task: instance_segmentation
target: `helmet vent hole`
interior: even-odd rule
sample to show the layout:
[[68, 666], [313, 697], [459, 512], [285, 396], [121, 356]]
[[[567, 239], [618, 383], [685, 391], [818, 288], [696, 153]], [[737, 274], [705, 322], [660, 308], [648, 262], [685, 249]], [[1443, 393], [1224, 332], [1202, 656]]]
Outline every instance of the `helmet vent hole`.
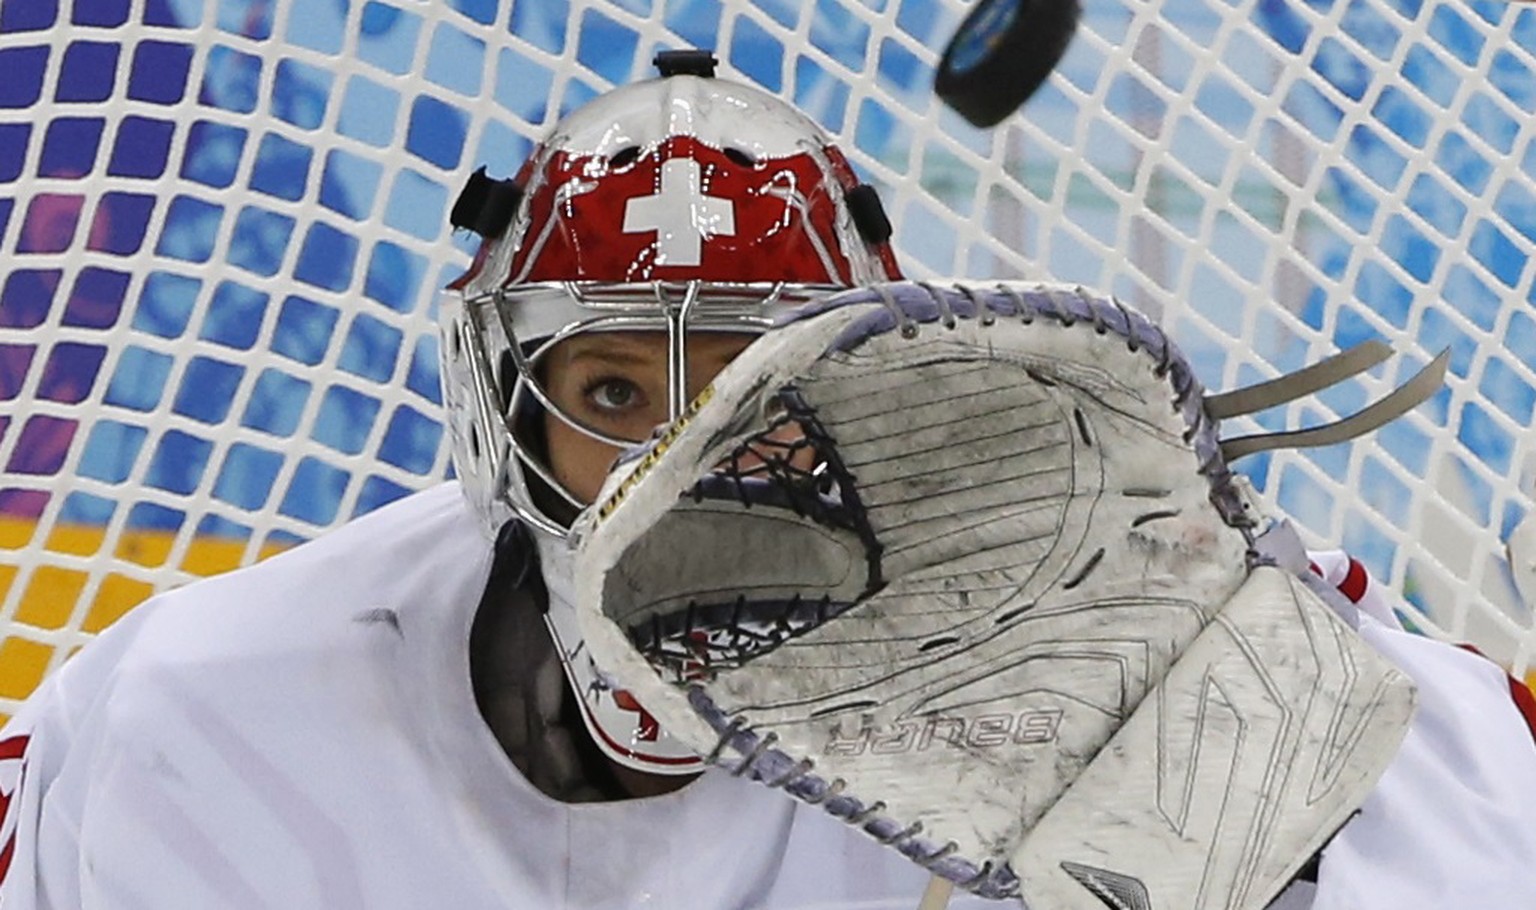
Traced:
[[739, 148], [731, 147], [725, 149], [723, 153], [727, 159], [740, 166], [749, 168], [754, 167], [757, 163], [755, 157], [748, 152]]
[[639, 146], [629, 146], [617, 152], [610, 157], [609, 162], [610, 167], [615, 168], [624, 168], [635, 162], [639, 158], [641, 150]]
[[479, 431], [477, 426], [473, 423], [469, 425], [468, 440], [471, 457], [478, 462], [481, 457], [481, 444]]
[[504, 415], [510, 413], [511, 399], [511, 394], [516, 382], [518, 375], [515, 359], [510, 351], [503, 351], [498, 359], [497, 370], [497, 380], [499, 404]]

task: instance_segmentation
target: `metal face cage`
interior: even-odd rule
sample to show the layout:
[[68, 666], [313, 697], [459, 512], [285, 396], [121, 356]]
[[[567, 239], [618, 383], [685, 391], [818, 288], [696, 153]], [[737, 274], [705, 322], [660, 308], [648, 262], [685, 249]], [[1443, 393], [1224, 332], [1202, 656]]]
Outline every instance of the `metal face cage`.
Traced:
[[449, 291], [439, 303], [445, 354], [444, 384], [459, 478], [490, 534], [513, 515], [548, 534], [564, 538], [574, 516], [588, 505], [555, 477], [537, 417], [548, 412], [587, 437], [623, 450], [645, 440], [617, 438], [587, 424], [556, 405], [539, 376], [540, 363], [563, 341], [590, 332], [650, 332], [666, 335], [668, 375], [668, 420], [675, 420], [688, 404], [688, 334], [694, 332], [762, 333], [787, 311], [840, 288], [782, 283], [727, 283], [692, 280], [683, 282], [609, 283], [581, 282], [531, 283], [466, 298]]

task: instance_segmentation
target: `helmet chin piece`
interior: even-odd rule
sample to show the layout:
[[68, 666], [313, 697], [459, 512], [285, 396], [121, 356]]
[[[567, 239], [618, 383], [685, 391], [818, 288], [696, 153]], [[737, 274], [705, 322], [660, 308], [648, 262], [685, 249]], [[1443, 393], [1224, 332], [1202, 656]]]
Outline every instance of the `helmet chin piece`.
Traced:
[[590, 737], [609, 760], [632, 770], [661, 775], [684, 775], [702, 772], [705, 763], [695, 751], [671, 735], [629, 692], [612, 681], [592, 660], [581, 633], [574, 602], [573, 554], [562, 541], [541, 535], [536, 538], [549, 597], [545, 620]]
[[[556, 645], [560, 649], [566, 677], [579, 704], [582, 720], [592, 740], [610, 760], [628, 768], [653, 774], [682, 775], [698, 773], [704, 769], [704, 761], [694, 750], [674, 737], [626, 690], [619, 687], [589, 659], [579, 637], [575, 639], [577, 655], [571, 658], [567, 643], [572, 635], [579, 636], [574, 609], [553, 610], [546, 618]], [[559, 633], [555, 615], [569, 618], [566, 635]]]

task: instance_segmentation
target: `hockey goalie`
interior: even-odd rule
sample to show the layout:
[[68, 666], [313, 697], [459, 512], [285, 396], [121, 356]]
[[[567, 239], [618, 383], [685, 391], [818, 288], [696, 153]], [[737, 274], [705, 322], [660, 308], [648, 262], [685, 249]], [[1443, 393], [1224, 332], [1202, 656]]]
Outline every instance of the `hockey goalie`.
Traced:
[[1504, 673], [1477, 655], [1399, 629], [1391, 598], [1343, 553], [1309, 553], [1230, 468], [1262, 447], [1346, 439], [1413, 405], [1438, 379], [1433, 369], [1353, 419], [1289, 436], [1223, 439], [1219, 419], [1310, 394], [1377, 361], [1371, 345], [1262, 386], [1211, 396], [1161, 328], [1114, 301], [1077, 288], [1023, 284], [916, 284], [902, 279], [878, 199], [813, 123], [775, 97], [714, 76], [706, 54], [666, 56], [662, 77], [612, 91], [564, 119], [512, 180], [474, 179], [453, 216], [485, 239], [472, 268], [443, 299], [445, 392], [459, 477], [265, 563], [165, 594], [137, 609], [53, 676], [0, 736], [0, 910], [144, 907], [774, 908], [1028, 907], [1034, 910], [1391, 910], [1536, 904], [1536, 745]]

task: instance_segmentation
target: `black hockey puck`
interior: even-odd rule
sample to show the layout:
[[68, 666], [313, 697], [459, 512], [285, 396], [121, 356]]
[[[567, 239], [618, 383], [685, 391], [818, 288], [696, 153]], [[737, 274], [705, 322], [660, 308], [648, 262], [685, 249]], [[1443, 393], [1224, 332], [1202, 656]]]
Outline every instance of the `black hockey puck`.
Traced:
[[980, 0], [947, 45], [935, 77], [935, 91], [942, 100], [977, 127], [993, 127], [1020, 107], [1046, 79], [1060, 60], [1076, 30], [1081, 10], [1078, 0]]

